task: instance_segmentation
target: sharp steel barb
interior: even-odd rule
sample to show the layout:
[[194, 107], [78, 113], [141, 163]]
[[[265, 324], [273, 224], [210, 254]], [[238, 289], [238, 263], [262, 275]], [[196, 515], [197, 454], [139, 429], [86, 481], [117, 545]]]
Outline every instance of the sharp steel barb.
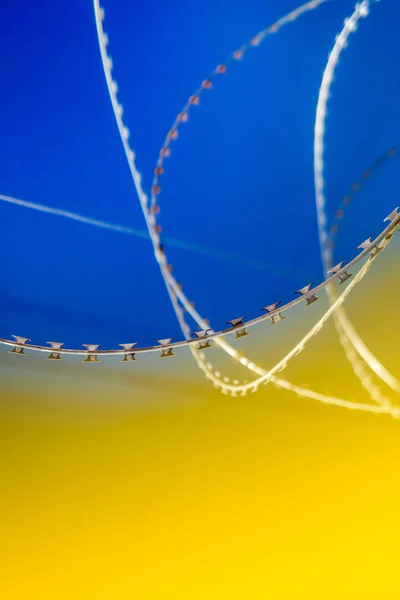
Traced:
[[[357, 248], [363, 251], [368, 249], [372, 242], [371, 237], [368, 237], [364, 242], [360, 244]], [[370, 247], [369, 252], [370, 256], [373, 256], [377, 254], [380, 250], [379, 246], [375, 246], [371, 248]]]
[[175, 355], [172, 348], [168, 348], [168, 347], [171, 343], [173, 338], [168, 338], [166, 339], [158, 340], [158, 342], [162, 348], [160, 358], [165, 358], [170, 357]]
[[[346, 271], [343, 272], [343, 273], [338, 276], [339, 285], [340, 285], [349, 279], [353, 274]], [[335, 274], [339, 272], [342, 269], [343, 261], [328, 271], [328, 274]]]
[[[285, 317], [279, 312], [278, 312], [270, 317], [270, 321], [272, 325], [284, 319]], [[277, 310], [279, 304], [281, 304], [281, 300], [277, 302], [272, 304], [266, 307], [261, 308], [261, 310], [265, 310], [269, 313]]]
[[201, 340], [197, 345], [197, 349], [201, 350], [204, 349], [211, 347], [209, 340], [205, 339], [207, 337], [207, 333], [212, 330], [210, 329], [205, 329], [207, 330], [202, 330], [197, 332], [193, 332], [192, 335]]
[[236, 327], [243, 324], [244, 315], [243, 317], [237, 318], [227, 322], [227, 324], [229, 324], [233, 326], [231, 327]]
[[86, 359], [83, 362], [87, 363], [92, 362], [99, 362], [97, 353], [95, 352], [99, 349], [100, 345], [87, 344], [83, 344], [83, 346], [87, 348], [88, 352]]
[[306, 307], [307, 307], [312, 304], [319, 299], [311, 290], [311, 286], [314, 284], [312, 283], [305, 286], [299, 290], [294, 293], [296, 293], [301, 295], [305, 301], [306, 303]]
[[384, 220], [384, 222], [388, 221], [392, 222], [396, 219], [399, 214], [399, 207], [398, 207], [388, 215]]
[[53, 351], [51, 352], [49, 356], [46, 357], [46, 359], [51, 360], [61, 360], [61, 353], [56, 350], [61, 350], [64, 345], [63, 343], [55, 342], [47, 342], [51, 347]]
[[24, 348], [21, 346], [24, 346], [28, 341], [32, 341], [28, 338], [24, 338], [20, 336], [16, 336], [15, 335], [11, 336], [14, 337], [16, 344], [9, 352], [10, 353], [21, 355], [25, 355]]
[[118, 345], [127, 351], [132, 351], [126, 353], [121, 361], [122, 362], [129, 362], [137, 360], [135, 357], [135, 352], [133, 352], [134, 349], [137, 344], [137, 342], [133, 343], [123, 344]]
[[[232, 325], [233, 329], [234, 328], [238, 327], [244, 324], [243, 323], [244, 316], [241, 317], [236, 319], [232, 320], [226, 323]], [[243, 328], [235, 330], [235, 339], [236, 339], [249, 335], [245, 328], [243, 326]]]

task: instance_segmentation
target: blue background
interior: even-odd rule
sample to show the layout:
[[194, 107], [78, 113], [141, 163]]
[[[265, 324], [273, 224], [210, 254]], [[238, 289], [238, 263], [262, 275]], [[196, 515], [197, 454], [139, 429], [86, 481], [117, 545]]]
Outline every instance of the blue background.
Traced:
[[[260, 307], [280, 299], [287, 301], [300, 286], [322, 278], [318, 245], [313, 180], [313, 130], [319, 85], [329, 52], [346, 16], [354, 10], [351, 0], [333, 0], [270, 38], [230, 69], [192, 112], [189, 123], [182, 126], [163, 180], [160, 220], [166, 235], [253, 261], [253, 268], [165, 245], [176, 275], [188, 295], [216, 329], [222, 327], [229, 318], [258, 316]], [[0, 134], [0, 193], [144, 230], [144, 223], [118, 135], [104, 79], [91, 0], [71, 0], [66, 3], [17, 1], [0, 3]], [[107, 231], [0, 202], [1, 252], [0, 336], [23, 335], [40, 344], [53, 339], [74, 347], [87, 342], [109, 347], [131, 340], [150, 344], [163, 337], [182, 338], [148, 240]], [[298, 4], [292, 0], [239, 2], [231, 0], [188, 2], [105, 0], [105, 22], [125, 116], [146, 189], [150, 187], [159, 148], [178, 111], [206, 76], [238, 46]], [[397, 0], [382, 0], [360, 27], [343, 54], [332, 90], [328, 116], [326, 168], [328, 211], [331, 217], [354, 180], [380, 155], [400, 140], [398, 113], [400, 90], [398, 25], [400, 10]], [[349, 208], [338, 242], [337, 260], [351, 259], [359, 242], [381, 230], [381, 220], [399, 203], [398, 157], [376, 172]]]

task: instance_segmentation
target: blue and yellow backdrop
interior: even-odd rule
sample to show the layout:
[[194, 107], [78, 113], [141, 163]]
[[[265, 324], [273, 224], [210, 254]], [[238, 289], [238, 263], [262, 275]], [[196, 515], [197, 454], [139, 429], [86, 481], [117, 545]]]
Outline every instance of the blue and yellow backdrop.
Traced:
[[[1, 507], [0, 586], [4, 599], [131, 599], [398, 598], [398, 573], [400, 425], [389, 417], [356, 413], [313, 403], [269, 386], [248, 397], [223, 397], [208, 384], [186, 351], [170, 362], [149, 358], [128, 365], [105, 361], [91, 366], [70, 359], [55, 364], [32, 356], [18, 357], [0, 352]], [[136, 229], [136, 235], [117, 233], [0, 201], [1, 255], [0, 336], [23, 335], [38, 343], [59, 339], [70, 346], [96, 342], [106, 348], [130, 341], [153, 343], [162, 338], [181, 335], [156, 264], [118, 136], [104, 81], [91, 0], [0, 2], [0, 193]], [[287, 27], [235, 65], [203, 100], [177, 141], [164, 178], [161, 220], [174, 271], [187, 293], [216, 329], [233, 317], [258, 315], [260, 306], [291, 296], [301, 285], [322, 279], [313, 188], [313, 126], [321, 77], [335, 37], [354, 8], [350, 0], [334, 0]], [[295, 0], [133, 2], [103, 0], [114, 71], [144, 182], [148, 190], [160, 146], [177, 112], [205, 77], [236, 47], [295, 6]], [[374, 3], [341, 57], [329, 102], [326, 157], [328, 212], [330, 219], [360, 174], [400, 141], [398, 106], [400, 96], [398, 27], [400, 8], [395, 0]], [[366, 342], [392, 373], [399, 375], [399, 239], [378, 260], [347, 303], [349, 315]], [[375, 169], [348, 207], [335, 252], [338, 260], [351, 259], [359, 242], [380, 231], [383, 218], [399, 204], [399, 158], [395, 155]], [[291, 381], [356, 401], [368, 401], [344, 357], [331, 322], [286, 371]], [[279, 331], [260, 327], [243, 346], [256, 361], [268, 367], [302, 336], [327, 306], [325, 297], [317, 305], [288, 319]], [[231, 373], [238, 369], [209, 351]]]

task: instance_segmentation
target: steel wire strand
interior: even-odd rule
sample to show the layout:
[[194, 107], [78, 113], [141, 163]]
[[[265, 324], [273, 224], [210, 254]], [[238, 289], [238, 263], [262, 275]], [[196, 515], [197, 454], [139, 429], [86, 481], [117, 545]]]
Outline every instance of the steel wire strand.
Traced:
[[[103, 29], [102, 22], [104, 15], [98, 1], [94, 0], [98, 36], [106, 79], [118, 126], [139, 198], [143, 207], [147, 202], [147, 198], [141, 187], [141, 180], [134, 163], [134, 154], [127, 141], [126, 129], [122, 120], [122, 110], [116, 98], [116, 88], [111, 75], [111, 63], [108, 57], [106, 47], [108, 40]], [[197, 313], [184, 295], [180, 293], [178, 285], [165, 268], [166, 262], [163, 257], [157, 254], [159, 241], [156, 236], [152, 236], [152, 240], [155, 244], [156, 258], [160, 265], [163, 277], [166, 282], [170, 295], [174, 300], [173, 304], [183, 331], [187, 337], [190, 333], [188, 326], [183, 327], [183, 311], [177, 311], [178, 299], [183, 303], [185, 309], [204, 330], [208, 327], [208, 322]], [[247, 359], [240, 361], [240, 354], [224, 341], [218, 339], [216, 343], [233, 358], [257, 374], [263, 375], [265, 371]], [[283, 380], [276, 379], [275, 383], [279, 386], [292, 391], [303, 396], [315, 399], [317, 394], [309, 390], [301, 388]], [[212, 373], [209, 368], [205, 369], [206, 364], [203, 358], [199, 358], [197, 354], [204, 355], [191, 348], [197, 363], [201, 369], [210, 375]], [[334, 404], [336, 399], [318, 393], [318, 399], [323, 402], [325, 397], [327, 402], [331, 399]], [[152, 223], [151, 214], [147, 214], [144, 209], [146, 221], [150, 230]], [[321, 3], [306, 3], [314, 8]]]
[[[329, 56], [322, 80], [319, 93], [316, 113], [314, 145], [314, 170], [318, 229], [323, 266], [326, 273], [333, 267], [333, 258], [332, 249], [327, 231], [327, 223], [324, 172], [324, 146], [327, 105], [337, 65], [343, 50], [347, 45], [349, 36], [356, 31], [360, 19], [368, 17], [370, 7], [370, 0], [365, 0], [356, 6], [352, 15], [345, 20], [343, 29], [337, 37], [333, 48]], [[339, 308], [334, 316], [334, 320], [342, 346], [355, 374], [372, 399], [380, 404], [386, 405], [389, 401], [374, 384], [367, 370], [364, 365], [373, 371], [377, 377], [395, 391], [400, 393], [400, 383], [378, 360], [367, 347], [356, 331], [343, 308]], [[336, 293], [330, 285], [326, 289], [329, 301], [332, 305], [336, 297]], [[355, 349], [356, 354], [350, 351], [351, 346]]]

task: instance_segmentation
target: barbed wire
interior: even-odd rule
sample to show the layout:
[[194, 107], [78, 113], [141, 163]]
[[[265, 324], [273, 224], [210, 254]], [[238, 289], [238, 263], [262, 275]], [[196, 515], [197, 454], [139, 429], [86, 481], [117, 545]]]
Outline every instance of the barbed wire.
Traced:
[[[156, 216], [160, 211], [160, 205], [157, 199], [161, 193], [160, 178], [164, 173], [165, 159], [171, 155], [170, 145], [172, 141], [177, 139], [179, 126], [187, 121], [190, 108], [199, 104], [201, 94], [206, 90], [211, 89], [214, 78], [218, 75], [226, 73], [228, 62], [243, 57], [244, 51], [251, 45], [245, 44], [239, 52], [235, 51], [226, 62], [218, 65], [210, 77], [204, 80], [201, 86], [195, 94], [191, 96], [176, 118], [164, 141], [154, 173], [154, 177], [151, 192], [151, 209], [153, 216], [152, 223], [157, 234], [161, 233], [161, 226], [156, 223]], [[322, 159], [319, 155], [320, 145], [323, 149], [324, 121], [321, 121], [321, 115], [326, 113], [326, 103], [334, 72], [342, 50], [346, 46], [349, 35], [356, 30], [359, 19], [367, 16], [369, 12], [369, 3], [367, 0], [357, 5], [351, 17], [345, 20], [344, 28], [337, 37], [334, 47], [330, 55], [324, 74], [318, 101], [316, 124], [315, 159], [315, 170], [319, 165]], [[349, 338], [349, 343], [357, 348], [360, 355], [368, 364], [386, 383], [391, 382], [392, 389], [397, 389], [397, 382], [393, 378], [367, 349], [352, 327], [345, 315], [341, 315], [341, 332], [338, 331], [341, 341], [346, 334]], [[321, 248], [325, 247], [327, 237], [325, 231], [320, 229], [326, 222], [326, 215], [320, 199], [321, 191], [318, 187], [320, 183], [321, 174], [316, 171], [316, 197]], [[365, 376], [360, 381], [376, 402], [388, 402], [371, 382], [369, 377]], [[354, 371], [359, 375], [362, 371], [362, 366], [354, 364], [357, 359], [351, 358], [347, 354]], [[183, 298], [182, 290], [178, 289], [178, 297], [183, 303], [187, 312], [192, 313]], [[324, 262], [324, 267], [326, 271], [333, 267], [332, 261], [328, 267]], [[165, 255], [164, 248], [160, 245], [160, 251]], [[272, 31], [276, 32], [278, 28], [272, 26]]]
[[[327, 227], [326, 200], [324, 190], [325, 185], [324, 176], [324, 152], [325, 124], [327, 112], [327, 105], [336, 69], [342, 52], [347, 45], [349, 36], [356, 31], [360, 20], [367, 17], [370, 11], [370, 0], [366, 0], [356, 5], [353, 15], [345, 20], [343, 29], [337, 37], [333, 48], [330, 54], [323, 76], [319, 92], [316, 114], [314, 141], [314, 173], [316, 200], [318, 230], [323, 266], [326, 273], [333, 267], [333, 251]], [[334, 316], [334, 322], [341, 342], [354, 373], [372, 399], [380, 404], [386, 404], [388, 400], [373, 383], [366, 369], [373, 371], [378, 378], [394, 391], [400, 393], [400, 383], [378, 360], [372, 353], [358, 334], [349, 319], [344, 309], [341, 306]], [[336, 292], [330, 285], [325, 288], [331, 305], [335, 302]], [[350, 351], [352, 347], [355, 352]]]
[[[397, 209], [384, 220], [389, 220], [390, 224], [372, 242], [370, 238], [360, 245], [361, 252], [344, 267], [341, 262], [331, 275], [332, 276], [311, 289], [311, 284], [305, 286], [297, 292], [300, 296], [279, 307], [279, 301], [260, 310], [267, 311], [265, 315], [258, 316], [248, 321], [244, 321], [244, 316], [227, 322], [231, 327], [215, 332], [208, 329], [193, 333], [196, 339], [187, 339], [173, 343], [171, 338], [158, 340], [158, 345], [146, 347], [137, 347], [137, 343], [119, 344], [124, 350], [99, 350], [100, 345], [82, 344], [87, 348], [87, 352], [76, 349], [63, 349], [64, 344], [57, 342], [48, 342], [53, 350], [52, 355], [57, 353], [57, 358], [62, 354], [75, 354], [82, 355], [86, 354], [89, 361], [98, 356], [123, 355], [133, 360], [135, 354], [141, 354], [161, 351], [161, 357], [167, 357], [175, 355], [172, 350], [194, 344], [200, 349], [211, 347], [211, 341], [228, 336], [229, 334], [234, 333], [236, 339], [249, 335], [248, 329], [268, 319], [272, 325], [284, 319], [283, 313], [304, 301], [306, 308], [319, 299], [316, 294], [337, 280], [341, 284], [348, 280], [352, 275], [348, 270], [357, 265], [366, 256], [374, 257], [384, 248], [380, 243], [391, 238], [400, 225], [400, 213]], [[16, 342], [0, 338], [0, 345], [14, 346], [12, 352], [21, 354], [24, 348], [34, 351], [43, 352], [49, 352], [49, 348], [27, 344], [29, 340], [20, 336], [15, 336]], [[355, 285], [350, 284], [342, 295], [344, 300]], [[355, 277], [353, 281], [360, 281]], [[333, 314], [328, 310], [326, 314]], [[341, 301], [335, 309], [342, 304]], [[48, 358], [56, 358], [52, 356]]]
[[[379, 406], [353, 402], [315, 392], [277, 377], [276, 374], [284, 369], [292, 358], [301, 352], [311, 338], [320, 331], [331, 315], [339, 314], [343, 303], [354, 288], [367, 273], [379, 253], [388, 245], [400, 225], [400, 214], [397, 207], [387, 218], [391, 222], [373, 241], [369, 238], [358, 247], [362, 252], [346, 265], [340, 263], [329, 270], [333, 274], [313, 289], [311, 283], [298, 290], [299, 297], [281, 306], [278, 301], [261, 309], [267, 313], [246, 322], [243, 316], [229, 321], [230, 328], [214, 332], [188, 299], [173, 274], [161, 240], [161, 228], [157, 221], [160, 205], [158, 200], [161, 193], [160, 178], [164, 172], [165, 159], [171, 154], [171, 142], [177, 139], [180, 124], [187, 122], [191, 108], [199, 104], [200, 96], [206, 90], [212, 89], [214, 79], [226, 72], [231, 61], [239, 61], [250, 48], [257, 46], [267, 37], [279, 31], [285, 25], [296, 20], [302, 15], [319, 7], [328, 0], [313, 0], [302, 5], [254, 36], [245, 44], [233, 52], [224, 63], [221, 63], [193, 94], [175, 119], [173, 126], [169, 130], [159, 154], [149, 197], [143, 189], [141, 174], [136, 167], [136, 157], [128, 139], [131, 137], [123, 118], [123, 108], [117, 98], [118, 86], [112, 74], [113, 63], [108, 51], [108, 35], [103, 31], [104, 11], [98, 0], [94, 0], [95, 19], [101, 56], [106, 81], [120, 136], [153, 247], [171, 302], [185, 339], [174, 343], [171, 338], [159, 340], [159, 346], [138, 347], [138, 343], [120, 344], [122, 350], [101, 350], [99, 345], [85, 344], [86, 350], [66, 349], [61, 342], [48, 342], [50, 347], [37, 346], [28, 343], [30, 340], [15, 335], [15, 341], [0, 339], [0, 344], [12, 347], [11, 353], [23, 355], [25, 350], [50, 353], [48, 358], [58, 361], [63, 354], [78, 354], [86, 357], [84, 362], [99, 362], [98, 356], [123, 355], [123, 363], [136, 360], [137, 353], [160, 352], [161, 359], [174, 355], [174, 350], [188, 346], [199, 367], [221, 392], [236, 395], [256, 391], [260, 385], [271, 382], [278, 387], [294, 392], [300, 396], [355, 410], [369, 410], [370, 412], [399, 416], [399, 409], [392, 406], [390, 402], [375, 394], [370, 394]], [[282, 313], [303, 301], [307, 307], [319, 299], [315, 293], [323, 289], [335, 289], [336, 299], [330, 298], [330, 307], [298, 344], [280, 361], [268, 371], [251, 361], [228, 343], [225, 338], [233, 333], [237, 339], [248, 335], [247, 329], [268, 319], [273, 325], [284, 318]], [[253, 381], [244, 383], [223, 376], [206, 360], [205, 350], [212, 342], [237, 362], [259, 377]], [[354, 25], [369, 6], [367, 0], [356, 6], [355, 15], [345, 22], [345, 33], [341, 39], [346, 40]], [[341, 285], [353, 275], [353, 279], [338, 297], [336, 288], [331, 288], [336, 279]], [[202, 330], [192, 333], [184, 315], [189, 314]], [[368, 259], [356, 274], [347, 272], [351, 268], [360, 265], [363, 258]], [[345, 324], [339, 335], [346, 337], [347, 342], [352, 342]], [[319, 216], [319, 228], [324, 217]], [[327, 70], [333, 65], [328, 60]], [[321, 148], [323, 154], [323, 131]]]
[[[191, 96], [175, 120], [165, 139], [154, 173], [154, 177], [151, 192], [151, 209], [154, 216], [152, 221], [156, 232], [160, 234], [161, 228], [155, 220], [160, 211], [160, 205], [157, 199], [161, 193], [160, 178], [164, 173], [165, 159], [171, 155], [170, 146], [172, 141], [177, 139], [179, 126], [183, 123], [188, 121], [188, 116], [190, 108], [199, 104], [200, 95], [206, 90], [210, 89], [214, 78], [227, 71], [227, 61], [217, 66], [212, 75], [204, 81], [195, 94]], [[329, 58], [322, 82], [317, 109], [315, 152], [315, 169], [319, 166], [320, 157], [318, 154], [320, 144], [323, 148], [324, 129], [321, 128], [321, 109], [329, 94], [330, 84], [333, 78], [334, 69], [339, 59], [341, 52], [346, 45], [349, 35], [356, 30], [359, 19], [368, 15], [369, 2], [365, 1], [358, 5], [350, 18], [345, 20], [344, 28], [338, 36]], [[367, 350], [361, 339], [357, 335], [345, 315], [341, 315], [341, 332], [338, 332], [342, 342], [345, 335], [349, 336], [349, 343], [359, 349], [362, 344], [361, 357], [368, 361], [368, 365], [386, 382], [391, 381], [393, 390], [398, 388], [393, 383], [394, 378], [390, 375], [371, 353], [367, 354]], [[321, 248], [323, 248], [326, 241], [325, 231], [321, 231], [321, 225], [325, 225], [326, 217], [325, 213], [319, 204], [321, 192], [318, 188], [320, 174], [316, 172], [316, 195]], [[372, 399], [376, 401], [386, 403], [386, 400], [366, 375], [360, 380], [365, 389], [369, 392]], [[354, 370], [358, 375], [362, 370], [361, 365], [355, 365], [356, 360], [348, 356]], [[244, 57], [242, 52], [235, 52], [231, 55], [230, 60]], [[178, 289], [181, 294], [177, 294], [188, 312], [192, 313], [182, 297], [182, 290]], [[332, 262], [327, 267], [325, 263], [323, 268], [327, 271], [334, 266]], [[273, 32], [277, 31], [277, 27], [272, 27]], [[165, 254], [163, 247], [160, 244], [161, 251]], [[248, 44], [241, 47], [248, 49]], [[338, 319], [334, 319], [336, 324]]]
[[[160, 153], [160, 160], [156, 167], [154, 174], [156, 178], [153, 182], [151, 207], [148, 215], [144, 214], [149, 229], [153, 228], [153, 244], [155, 241], [155, 255], [168, 291], [175, 312], [184, 335], [188, 338], [190, 337], [190, 329], [183, 314], [188, 313], [205, 331], [209, 326], [208, 321], [202, 318], [195, 308], [193, 303], [189, 301], [183, 292], [182, 288], [171, 274], [171, 268], [168, 264], [164, 249], [160, 241], [160, 230], [156, 222], [156, 216], [159, 212], [156, 197], [161, 192], [161, 188], [158, 184], [158, 177], [163, 174], [164, 169], [163, 162], [171, 154], [170, 147], [170, 142], [177, 138], [177, 127], [188, 120], [188, 110], [181, 110], [173, 125], [170, 129]], [[113, 84], [112, 63], [108, 56], [107, 51], [108, 38], [105, 33], [103, 27], [104, 11], [100, 7], [98, 0], [94, 0], [97, 29], [104, 71], [108, 88], [121, 137], [126, 151], [127, 139], [124, 133], [126, 129], [122, 120], [122, 111], [114, 108], [119, 105], [116, 94], [118, 87], [116, 83]], [[266, 371], [242, 355], [223, 340], [216, 339], [217, 345], [226, 352], [229, 356], [262, 378]], [[191, 96], [185, 106], [189, 107], [199, 105], [199, 95], [203, 90], [212, 88], [209, 77], [203, 83], [198, 92]], [[297, 11], [284, 18], [284, 22], [292, 21], [305, 11], [317, 8], [322, 2], [306, 3]], [[193, 355], [199, 367], [212, 378], [212, 365], [203, 361], [194, 348], [190, 347]], [[224, 376], [222, 383], [214, 381], [224, 393], [229, 393], [224, 384], [230, 380]], [[231, 58], [237, 60], [243, 57], [243, 49], [248, 45], [244, 45], [240, 50], [233, 53]], [[215, 68], [215, 76], [226, 72], [226, 64], [224, 63]], [[134, 154], [132, 150], [127, 150], [127, 157], [132, 171], [132, 160]], [[275, 24], [265, 30], [274, 33], [278, 30], [279, 26]], [[277, 385], [288, 388], [292, 385], [276, 381]], [[302, 394], [310, 398], [309, 390], [303, 389]], [[134, 180], [136, 187], [138, 180], [137, 176]], [[139, 198], [143, 199], [143, 194], [139, 193]], [[257, 36], [251, 40], [260, 39]], [[183, 309], [178, 303], [182, 303]], [[326, 397], [328, 403], [330, 398]], [[278, 23], [283, 23], [280, 19]]]
[[[201, 328], [213, 332], [209, 327], [208, 321], [199, 314], [194, 305], [186, 296], [181, 285], [175, 280], [160, 241], [160, 237], [156, 221], [157, 210], [152, 207], [147, 211], [147, 197], [141, 185], [141, 176], [137, 169], [135, 162], [135, 153], [129, 144], [127, 132], [128, 130], [123, 121], [123, 110], [117, 98], [118, 85], [114, 80], [112, 72], [113, 62], [107, 51], [108, 37], [104, 30], [103, 24], [104, 18], [104, 10], [100, 5], [99, 0], [94, 0], [94, 7], [100, 52], [107, 86], [117, 123], [118, 128], [133, 179], [141, 204], [148, 229], [152, 240], [156, 258], [174, 310], [183, 333], [187, 340], [191, 338], [191, 331], [184, 314], [188, 313]], [[234, 360], [260, 377], [266, 373], [263, 368], [248, 359], [226, 342], [217, 338], [216, 344]], [[276, 33], [282, 23], [292, 21], [307, 10], [313, 10], [323, 3], [322, 1], [305, 3], [298, 9], [264, 30], [262, 32]], [[196, 348], [190, 346], [193, 357], [200, 368], [205, 369], [212, 373], [209, 363], [202, 362]], [[249, 46], [245, 44], [239, 52], [235, 51], [232, 55], [236, 61], [243, 56], [243, 48]], [[170, 148], [165, 148], [161, 152], [165, 157], [170, 155]], [[225, 376], [222, 385], [222, 391], [227, 391], [223, 385], [230, 380]], [[197, 100], [191, 100], [191, 105], [199, 104]], [[260, 39], [264, 36], [259, 34], [252, 39]], [[216, 71], [224, 72], [224, 70], [217, 67]]]

